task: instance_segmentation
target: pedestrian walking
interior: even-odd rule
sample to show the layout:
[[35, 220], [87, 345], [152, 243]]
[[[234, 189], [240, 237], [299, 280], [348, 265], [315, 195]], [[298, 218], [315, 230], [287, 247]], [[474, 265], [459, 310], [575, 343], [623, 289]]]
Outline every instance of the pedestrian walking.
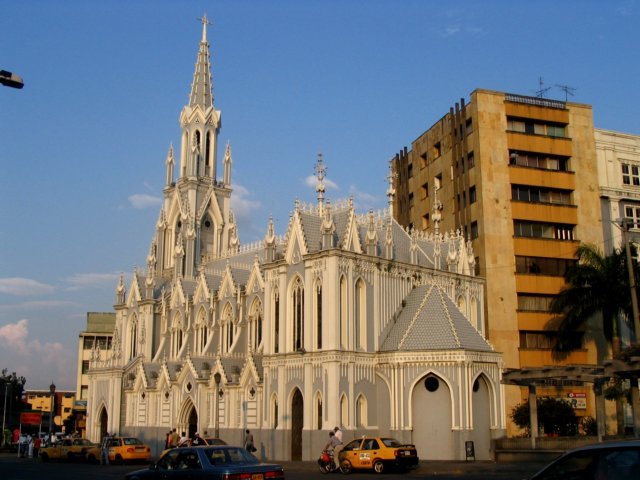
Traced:
[[106, 432], [105, 435], [102, 440], [101, 447], [101, 464], [104, 465], [109, 465], [109, 457], [108, 453], [110, 441], [110, 437], [108, 432]]
[[38, 458], [39, 452], [39, 451], [41, 447], [42, 440], [41, 440], [40, 436], [37, 436], [34, 441], [34, 443], [33, 454], [34, 458]]
[[168, 430], [170, 431], [166, 434], [165, 445], [165, 449], [167, 449], [171, 448], [171, 442], [172, 430]]
[[254, 447], [254, 439], [253, 435], [248, 428], [245, 433], [244, 444], [244, 448], [250, 452], [254, 452], [258, 450]]

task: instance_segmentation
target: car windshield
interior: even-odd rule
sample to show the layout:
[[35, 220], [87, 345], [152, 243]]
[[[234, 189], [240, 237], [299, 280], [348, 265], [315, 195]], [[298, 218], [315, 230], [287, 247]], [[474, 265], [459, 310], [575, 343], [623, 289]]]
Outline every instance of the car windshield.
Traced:
[[124, 438], [123, 441], [124, 441], [124, 445], [142, 445], [142, 443], [139, 439], [135, 438]]
[[391, 438], [384, 438], [382, 439], [381, 439], [385, 446], [393, 448], [394, 447], [399, 447], [404, 445], [395, 439]]
[[88, 446], [92, 445], [90, 441], [86, 439], [76, 439], [78, 440], [74, 440], [74, 444], [77, 445], [81, 445]]
[[260, 463], [259, 460], [243, 448], [237, 447], [229, 447], [225, 448], [211, 448], [205, 450], [206, 456], [211, 464], [215, 466], [232, 465], [251, 465]]

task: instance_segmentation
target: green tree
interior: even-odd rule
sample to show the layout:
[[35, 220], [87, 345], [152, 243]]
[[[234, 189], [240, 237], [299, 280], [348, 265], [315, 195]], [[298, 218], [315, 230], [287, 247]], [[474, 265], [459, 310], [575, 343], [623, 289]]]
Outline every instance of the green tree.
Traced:
[[[0, 409], [2, 409], [2, 417], [7, 428], [17, 425], [20, 412], [23, 406], [22, 397], [23, 390], [26, 380], [23, 376], [19, 376], [13, 371], [10, 375], [5, 367], [0, 374]], [[4, 443], [2, 437], [11, 438], [6, 436], [6, 432], [1, 432], [4, 434], [0, 436], [0, 444]]]
[[[556, 434], [562, 436], [575, 436], [578, 431], [578, 419], [572, 407], [567, 401], [550, 397], [537, 397], [538, 424], [543, 427], [544, 434]], [[530, 409], [529, 402], [526, 401], [515, 406], [510, 413], [510, 417], [518, 427], [525, 430], [530, 434]]]
[[[577, 262], [566, 270], [565, 277], [566, 285], [552, 301], [550, 307], [555, 316], [547, 325], [548, 329], [556, 332], [555, 354], [560, 357], [565, 356], [571, 351], [582, 348], [585, 335], [589, 337], [592, 333], [587, 327], [589, 321], [597, 318], [601, 319], [603, 333], [607, 341], [611, 343], [614, 357], [620, 352], [619, 326], [618, 322], [620, 318], [632, 318], [631, 298], [625, 252], [618, 250], [605, 257], [596, 246], [584, 244], [578, 247], [575, 254]], [[598, 346], [598, 362], [603, 361], [609, 354]]]

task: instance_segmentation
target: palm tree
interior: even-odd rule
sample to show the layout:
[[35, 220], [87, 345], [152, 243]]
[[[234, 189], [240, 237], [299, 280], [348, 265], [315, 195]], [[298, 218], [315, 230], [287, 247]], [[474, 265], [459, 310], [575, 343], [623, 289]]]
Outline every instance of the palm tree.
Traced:
[[[555, 330], [557, 335], [554, 350], [555, 357], [566, 357], [571, 351], [581, 348], [586, 335], [593, 338], [596, 345], [598, 362], [600, 365], [608, 354], [608, 347], [610, 343], [613, 358], [620, 355], [619, 319], [633, 319], [626, 256], [624, 251], [616, 250], [610, 255], [604, 256], [594, 245], [582, 245], [577, 248], [575, 255], [577, 262], [566, 270], [565, 277], [566, 285], [551, 302], [550, 309], [556, 316], [549, 321], [545, 328]], [[608, 343], [603, 346], [587, 323], [595, 319], [601, 320], [603, 333]], [[618, 397], [616, 403], [618, 434], [624, 430], [622, 398]]]
[[[612, 254], [604, 256], [595, 245], [583, 244], [578, 247], [575, 254], [577, 262], [566, 270], [565, 277], [566, 285], [551, 302], [550, 309], [556, 316], [549, 321], [546, 328], [555, 331], [557, 335], [554, 352], [557, 356], [562, 357], [574, 350], [581, 348], [585, 336], [592, 337], [592, 333], [587, 327], [589, 321], [595, 318], [601, 318], [604, 335], [607, 341], [611, 343], [613, 357], [620, 353], [619, 318], [632, 319], [631, 299], [625, 252], [617, 249]], [[598, 349], [598, 362], [602, 362], [608, 352]]]

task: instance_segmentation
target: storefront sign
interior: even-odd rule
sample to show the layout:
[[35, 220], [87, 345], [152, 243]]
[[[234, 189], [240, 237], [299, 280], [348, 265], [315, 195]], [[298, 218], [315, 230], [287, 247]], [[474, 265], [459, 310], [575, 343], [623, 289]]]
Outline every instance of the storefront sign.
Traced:
[[586, 409], [587, 407], [586, 397], [586, 393], [580, 392], [569, 392], [568, 395], [568, 400], [571, 405], [574, 409]]

